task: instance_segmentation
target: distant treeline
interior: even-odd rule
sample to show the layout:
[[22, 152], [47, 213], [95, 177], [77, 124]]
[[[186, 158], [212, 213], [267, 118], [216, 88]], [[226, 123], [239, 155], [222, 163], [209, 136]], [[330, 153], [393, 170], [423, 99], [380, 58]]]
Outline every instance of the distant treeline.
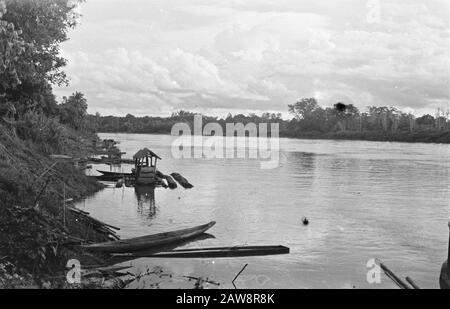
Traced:
[[[280, 137], [322, 139], [344, 139], [386, 141], [422, 142], [450, 143], [450, 127], [449, 112], [438, 110], [435, 116], [427, 114], [417, 118], [413, 114], [404, 113], [393, 107], [379, 107], [371, 106], [364, 112], [359, 111], [356, 107], [351, 104], [347, 105], [339, 102], [332, 107], [322, 108], [314, 98], [306, 98], [288, 106], [289, 111], [294, 117], [289, 120], [283, 120], [281, 114], [265, 113], [259, 116], [253, 113], [246, 115], [241, 114], [233, 115], [229, 114], [226, 118], [203, 116], [203, 125], [209, 122], [218, 122], [222, 127], [225, 133], [225, 123], [241, 123], [245, 124], [252, 123], [278, 123]], [[88, 115], [88, 122], [99, 132], [143, 133], [170, 134], [172, 126], [177, 123], [184, 122], [193, 127], [195, 113], [187, 111], [179, 111], [168, 117], [136, 117], [130, 114], [124, 117], [93, 115]]]

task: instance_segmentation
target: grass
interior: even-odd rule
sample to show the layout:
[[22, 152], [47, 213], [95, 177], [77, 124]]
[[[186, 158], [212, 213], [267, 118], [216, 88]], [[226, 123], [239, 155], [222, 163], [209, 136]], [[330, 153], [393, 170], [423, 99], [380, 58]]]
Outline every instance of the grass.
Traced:
[[90, 151], [89, 141], [94, 136], [86, 134], [81, 134], [49, 118], [47, 123], [42, 116], [29, 116], [14, 128], [0, 125], [0, 287], [22, 286], [43, 287], [66, 287], [65, 278], [65, 265], [67, 260], [76, 258], [86, 263], [92, 263], [97, 259], [67, 245], [69, 241], [68, 235], [98, 241], [107, 241], [106, 236], [96, 233], [92, 228], [63, 211], [63, 191], [66, 198], [80, 199], [101, 189], [102, 185], [84, 175], [83, 171], [68, 163], [57, 163], [51, 170], [47, 171], [53, 162], [48, 155], [52, 153], [69, 154], [76, 157], [86, 156]]

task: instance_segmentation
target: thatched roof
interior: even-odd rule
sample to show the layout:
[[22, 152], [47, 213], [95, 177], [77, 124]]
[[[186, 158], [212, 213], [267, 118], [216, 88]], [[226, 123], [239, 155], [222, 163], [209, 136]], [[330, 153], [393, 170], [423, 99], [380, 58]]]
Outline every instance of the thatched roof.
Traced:
[[148, 156], [152, 157], [156, 157], [156, 158], [161, 160], [161, 158], [152, 151], [147, 148], [142, 148], [144, 149], [139, 150], [133, 157], [134, 160], [144, 158]]

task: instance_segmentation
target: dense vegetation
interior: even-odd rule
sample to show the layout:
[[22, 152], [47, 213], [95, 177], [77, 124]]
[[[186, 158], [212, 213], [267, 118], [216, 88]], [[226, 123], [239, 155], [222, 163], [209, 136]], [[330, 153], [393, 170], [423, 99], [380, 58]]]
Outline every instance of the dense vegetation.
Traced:
[[50, 159], [49, 154], [67, 154], [77, 157], [86, 156], [91, 150], [90, 142], [94, 137], [86, 121], [87, 103], [82, 93], [75, 93], [58, 104], [52, 91], [52, 86], [67, 84], [67, 79], [63, 70], [66, 60], [59, 54], [59, 45], [67, 39], [67, 31], [75, 26], [77, 17], [73, 10], [76, 2], [67, 0], [0, 0], [0, 287], [16, 287], [24, 284], [39, 286], [58, 286], [64, 283], [65, 265], [68, 259], [78, 255], [64, 244], [68, 242], [68, 236], [81, 235], [81, 225], [75, 225], [63, 212], [63, 198], [78, 198], [98, 190], [100, 186], [86, 177], [83, 172], [70, 163], [56, 163]]
[[[439, 110], [435, 117], [427, 114], [417, 118], [410, 114], [404, 113], [393, 107], [381, 107], [371, 106], [364, 112], [359, 111], [356, 107], [351, 104], [347, 105], [339, 102], [332, 107], [322, 108], [314, 98], [306, 98], [288, 106], [290, 112], [294, 117], [290, 120], [282, 119], [281, 114], [265, 113], [260, 116], [253, 114], [245, 115], [239, 114], [234, 116], [230, 114], [225, 118], [203, 116], [203, 125], [209, 122], [218, 122], [222, 127], [225, 133], [225, 123], [279, 123], [280, 136], [298, 138], [348, 139], [384, 141], [427, 142], [450, 143], [450, 129], [449, 112], [445, 113]], [[184, 122], [193, 126], [194, 112], [180, 111], [166, 118], [158, 117], [136, 117], [130, 114], [124, 117], [89, 115], [90, 123], [100, 132], [158, 133], [164, 133], [169, 134], [173, 125], [179, 122]]]

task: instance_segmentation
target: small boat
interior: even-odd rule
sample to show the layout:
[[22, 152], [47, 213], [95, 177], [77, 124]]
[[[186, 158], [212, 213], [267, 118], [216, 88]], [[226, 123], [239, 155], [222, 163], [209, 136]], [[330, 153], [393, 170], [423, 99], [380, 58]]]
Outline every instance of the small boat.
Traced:
[[100, 173], [106, 176], [111, 177], [116, 177], [131, 176], [134, 174], [130, 173], [114, 172], [98, 170], [96, 170]]
[[127, 239], [94, 244], [84, 245], [80, 247], [92, 251], [107, 253], [125, 253], [134, 252], [168, 244], [185, 240], [203, 233], [215, 225], [214, 221], [210, 222], [210, 223], [190, 228], [168, 232]]

